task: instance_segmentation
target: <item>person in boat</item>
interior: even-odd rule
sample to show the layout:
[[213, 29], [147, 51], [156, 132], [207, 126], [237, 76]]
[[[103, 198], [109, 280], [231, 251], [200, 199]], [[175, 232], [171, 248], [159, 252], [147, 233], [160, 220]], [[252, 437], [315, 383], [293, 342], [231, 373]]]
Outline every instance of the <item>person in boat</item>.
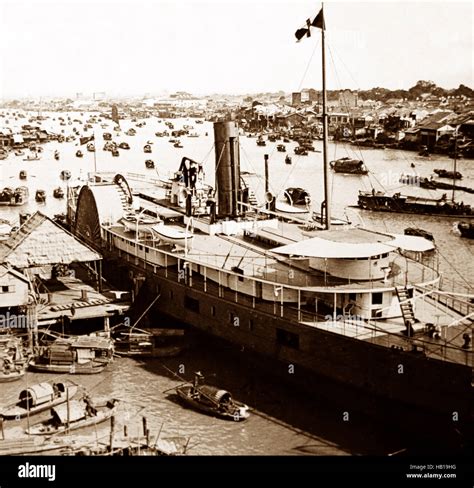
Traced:
[[203, 384], [204, 380], [204, 377], [200, 371], [199, 371], [195, 373], [195, 374], [193, 382], [192, 397], [196, 399], [199, 395], [199, 386]]
[[97, 414], [97, 410], [92, 404], [90, 397], [86, 394], [84, 397], [84, 401], [86, 405], [86, 412], [88, 416], [94, 416]]

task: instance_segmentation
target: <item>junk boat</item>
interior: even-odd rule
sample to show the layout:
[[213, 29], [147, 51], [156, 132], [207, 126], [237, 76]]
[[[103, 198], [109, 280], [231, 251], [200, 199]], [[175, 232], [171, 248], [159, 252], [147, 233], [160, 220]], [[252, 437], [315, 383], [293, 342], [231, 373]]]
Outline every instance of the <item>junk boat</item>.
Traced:
[[46, 192], [43, 190], [40, 189], [36, 191], [35, 196], [35, 201], [39, 203], [45, 203], [46, 201]]
[[68, 181], [71, 177], [71, 171], [67, 170], [62, 170], [60, 174], [60, 179], [64, 181]]
[[368, 171], [363, 161], [346, 157], [344, 157], [334, 161], [329, 162], [331, 168], [335, 173], [354, 174], [367, 175]]
[[64, 190], [60, 187], [58, 187], [53, 190], [53, 197], [59, 199], [65, 198], [64, 197]]
[[67, 338], [58, 338], [50, 344], [39, 347], [30, 363], [30, 368], [36, 371], [54, 373], [89, 374], [94, 374], [102, 372], [108, 364], [112, 361], [114, 349], [112, 340], [104, 337], [96, 336], [78, 336]]
[[11, 188], [4, 188], [0, 193], [0, 206], [21, 206], [27, 203], [29, 196], [29, 189], [25, 186], [21, 186], [14, 190]]
[[457, 179], [462, 179], [463, 177], [461, 173], [457, 171], [451, 171], [443, 169], [435, 169], [433, 170], [440, 178]]
[[14, 404], [7, 406], [0, 410], [0, 416], [6, 419], [17, 419], [36, 414], [67, 401], [68, 399], [72, 399], [79, 389], [77, 384], [66, 381], [67, 382], [53, 382], [55, 383], [44, 382], [33, 385], [21, 391], [19, 395], [19, 400]]
[[203, 384], [204, 378], [200, 372], [196, 372], [193, 384], [184, 385], [176, 387], [176, 392], [180, 399], [192, 407], [196, 409], [223, 419], [238, 421], [246, 420], [249, 416], [249, 407], [243, 403], [235, 401], [232, 396], [228, 391], [211, 386]]
[[408, 196], [396, 193], [391, 196], [383, 192], [376, 191], [368, 192], [359, 190], [358, 207], [365, 210], [399, 213], [406, 213], [448, 217], [455, 217], [474, 218], [474, 209], [469, 205], [448, 201], [446, 193], [437, 199]]

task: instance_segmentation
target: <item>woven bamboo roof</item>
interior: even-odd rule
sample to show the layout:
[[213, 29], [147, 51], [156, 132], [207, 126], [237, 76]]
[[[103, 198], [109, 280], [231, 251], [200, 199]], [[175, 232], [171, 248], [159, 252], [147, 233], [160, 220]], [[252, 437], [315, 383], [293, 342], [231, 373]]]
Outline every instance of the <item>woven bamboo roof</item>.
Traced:
[[0, 243], [0, 263], [5, 263], [19, 269], [58, 264], [69, 264], [75, 262], [87, 262], [101, 260], [101, 255], [85, 244], [81, 242], [74, 236], [40, 212], [37, 212], [29, 219], [7, 240]]

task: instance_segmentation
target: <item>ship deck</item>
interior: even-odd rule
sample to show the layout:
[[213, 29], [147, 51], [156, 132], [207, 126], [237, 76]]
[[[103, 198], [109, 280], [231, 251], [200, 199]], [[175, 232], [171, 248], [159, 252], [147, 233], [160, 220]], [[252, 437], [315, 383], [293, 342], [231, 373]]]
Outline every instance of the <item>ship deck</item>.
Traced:
[[[397, 318], [374, 321], [370, 324], [366, 322], [353, 320], [325, 321], [302, 321], [305, 325], [328, 331], [356, 339], [363, 340], [386, 347], [400, 347], [407, 351], [417, 352], [432, 358], [445, 360], [474, 367], [472, 347], [463, 350], [463, 334], [467, 333], [472, 338], [472, 319], [463, 319], [459, 313], [429, 298], [419, 301], [415, 314], [420, 323], [413, 324], [414, 333], [413, 337], [407, 337], [405, 333], [406, 330], [402, 318]], [[440, 338], [434, 338], [428, 333], [426, 324], [432, 323], [435, 318], [435, 325], [440, 327]]]

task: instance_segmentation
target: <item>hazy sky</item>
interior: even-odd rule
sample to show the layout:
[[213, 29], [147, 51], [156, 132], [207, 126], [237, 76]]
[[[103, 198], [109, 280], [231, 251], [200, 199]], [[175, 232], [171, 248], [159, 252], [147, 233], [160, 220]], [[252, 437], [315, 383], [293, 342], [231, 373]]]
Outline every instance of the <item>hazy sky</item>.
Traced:
[[[307, 0], [176, 0], [172, 1], [156, 0], [95, 0], [48, 2], [44, 1], [0, 0], [0, 97], [44, 95], [70, 95], [103, 91], [111, 95], [153, 93], [181, 90], [197, 93], [241, 93], [282, 90], [289, 92], [305, 87], [320, 88], [320, 30], [314, 30], [311, 38], [295, 43], [294, 31], [319, 12], [321, 3]], [[445, 88], [457, 87], [461, 83], [473, 87], [473, 2], [345, 2], [327, 1], [325, 5], [327, 36], [328, 89], [385, 87], [390, 88], [408, 88], [421, 79], [431, 80]]]

